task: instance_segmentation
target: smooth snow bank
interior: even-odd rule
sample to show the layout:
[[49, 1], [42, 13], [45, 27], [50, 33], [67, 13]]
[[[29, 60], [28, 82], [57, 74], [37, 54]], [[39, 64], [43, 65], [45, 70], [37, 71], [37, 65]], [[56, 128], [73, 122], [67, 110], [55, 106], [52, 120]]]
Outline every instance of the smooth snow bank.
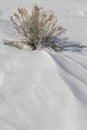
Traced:
[[22, 50], [19, 50], [15, 48], [11, 48], [7, 46], [1, 45], [0, 52], [0, 129], [3, 130], [58, 130], [56, 129], [63, 130], [82, 130], [86, 130], [87, 128], [87, 72], [87, 66], [86, 55], [83, 54], [85, 53], [78, 52], [80, 53], [68, 51], [60, 52], [54, 52], [53, 50], [47, 49], [40, 51], [36, 51], [30, 52]]
[[[85, 19], [82, 23], [83, 19], [82, 15], [80, 18], [82, 21], [78, 24], [82, 26], [77, 26], [78, 33], [76, 32], [74, 27], [75, 23], [74, 19], [78, 13], [77, 13], [80, 9], [79, 7], [86, 7], [84, 2], [80, 0], [80, 3], [78, 0], [71, 2], [73, 1], [66, 0], [66, 3], [64, 0], [58, 1], [56, 0], [51, 3], [49, 0], [45, 1], [46, 0], [40, 1], [41, 0], [35, 1], [36, 0], [31, 1], [25, 0], [27, 1], [14, 0], [16, 1], [9, 0], [9, 4], [7, 1], [0, 1], [0, 42], [0, 101], [0, 130], [87, 130], [87, 48], [86, 43], [84, 46], [83, 38], [86, 42], [86, 34], [83, 32], [81, 32], [81, 27], [83, 28], [85, 21]], [[16, 7], [18, 4], [28, 7], [28, 1], [29, 3], [29, 8], [35, 2], [46, 7], [46, 8], [50, 8], [54, 9], [56, 13], [60, 13], [61, 22], [63, 20], [63, 24], [69, 29], [68, 36], [75, 39], [75, 38], [82, 42], [82, 45], [76, 44], [72, 41], [69, 46], [63, 47], [62, 51], [56, 52], [49, 48], [45, 48], [42, 50], [33, 51], [19, 50], [13, 47], [5, 46], [3, 43], [2, 39], [10, 39], [17, 38], [8, 18], [8, 17]], [[72, 2], [75, 7], [79, 4], [78, 8], [72, 11], [71, 16], [68, 12], [69, 15], [64, 15], [67, 11], [68, 6], [70, 3], [69, 10], [72, 6]], [[54, 7], [61, 6], [62, 10], [58, 9]], [[81, 37], [78, 38], [79, 33]], [[86, 28], [85, 31], [87, 32]], [[71, 27], [71, 32], [70, 30]]]

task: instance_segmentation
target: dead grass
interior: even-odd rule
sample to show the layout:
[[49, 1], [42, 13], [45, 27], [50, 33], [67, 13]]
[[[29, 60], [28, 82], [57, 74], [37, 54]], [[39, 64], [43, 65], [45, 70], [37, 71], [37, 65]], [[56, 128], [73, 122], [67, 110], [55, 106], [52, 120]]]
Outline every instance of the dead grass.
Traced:
[[[47, 43], [48, 44], [52, 43], [55, 38], [65, 32], [65, 30], [62, 26], [58, 26], [58, 23], [56, 18], [53, 12], [54, 11], [50, 11], [48, 12], [43, 10], [45, 9], [41, 8], [40, 8], [35, 4], [32, 10], [32, 12], [30, 15], [28, 12], [25, 8], [18, 8], [16, 13], [15, 13], [10, 17], [14, 27], [19, 35], [20, 37], [19, 42], [15, 41], [10, 41], [7, 43], [13, 46], [15, 46], [19, 48], [23, 48], [23, 45], [26, 44], [26, 45], [31, 47], [33, 49], [31, 50], [36, 49], [41, 46], [42, 46]], [[21, 45], [20, 47], [20, 43], [22, 43]]]

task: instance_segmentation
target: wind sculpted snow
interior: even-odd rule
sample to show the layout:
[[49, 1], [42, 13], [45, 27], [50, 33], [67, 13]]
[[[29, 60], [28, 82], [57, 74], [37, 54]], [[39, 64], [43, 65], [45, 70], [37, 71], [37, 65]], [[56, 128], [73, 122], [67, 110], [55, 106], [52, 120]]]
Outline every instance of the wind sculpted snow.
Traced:
[[[77, 25], [77, 29], [80, 35], [78, 39], [78, 35], [74, 26], [76, 21], [72, 21], [72, 26], [71, 28], [70, 20], [75, 18], [78, 13], [77, 13], [83, 5], [86, 8], [85, 2], [82, 1], [78, 2], [78, 0], [72, 2], [72, 1], [66, 0], [66, 3], [64, 0], [58, 1], [52, 2], [52, 3], [48, 0], [43, 2], [38, 0], [38, 3], [45, 6], [47, 8], [49, 2], [50, 8], [54, 8], [56, 13], [59, 11], [61, 15], [58, 17], [62, 19], [60, 21], [64, 20], [63, 23], [69, 29], [68, 35], [74, 40], [79, 39], [80, 43], [72, 42], [68, 41], [67, 44], [63, 46], [60, 50], [56, 51], [50, 48], [45, 48], [41, 50], [32, 51], [20, 50], [13, 47], [5, 46], [3, 43], [3, 39], [11, 39], [16, 38], [15, 32], [10, 24], [8, 17], [18, 4], [22, 5], [23, 3], [27, 7], [28, 0], [20, 2], [20, 0], [14, 1], [9, 0], [9, 4], [6, 4], [7, 1], [0, 1], [1, 12], [0, 17], [0, 130], [87, 130], [87, 54], [86, 33], [84, 36], [84, 31], [87, 31], [86, 28], [83, 32], [83, 37], [82, 34], [81, 29], [83, 29], [85, 18], [83, 22], [83, 17], [80, 11], [80, 18], [77, 20], [81, 19], [81, 24], [79, 21], [80, 29]], [[72, 8], [72, 3], [77, 6], [77, 10], [71, 10], [71, 17], [69, 11], [68, 16], [62, 11], [67, 9], [70, 3], [69, 9]], [[58, 2], [62, 10], [58, 10], [55, 6], [57, 7]], [[29, 2], [31, 5], [36, 1]], [[7, 8], [1, 8], [5, 6]], [[67, 20], [67, 25], [65, 20]], [[71, 32], [72, 28], [73, 26], [73, 30]], [[80, 5], [79, 8], [78, 4]]]

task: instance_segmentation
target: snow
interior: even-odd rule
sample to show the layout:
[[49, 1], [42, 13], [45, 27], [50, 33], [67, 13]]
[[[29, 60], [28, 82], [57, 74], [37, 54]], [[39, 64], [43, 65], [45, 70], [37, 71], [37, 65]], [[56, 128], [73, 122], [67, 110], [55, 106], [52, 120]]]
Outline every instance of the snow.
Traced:
[[[87, 6], [87, 0], [65, 0], [67, 1], [61, 0], [62, 1], [56, 0], [42, 0], [44, 1], [36, 0], [38, 1], [32, 0], [33, 1], [25, 0], [18, 0], [12, 1], [14, 0], [0, 1], [0, 60], [0, 130], [87, 130], [87, 42], [87, 27], [86, 29], [87, 23], [87, 9], [86, 4]], [[38, 3], [38, 5], [42, 6], [46, 9], [53, 9], [58, 18], [60, 25], [63, 25], [67, 30], [66, 34], [61, 37], [61, 42], [65, 42], [65, 46], [60, 50], [58, 52], [53, 50], [49, 48], [43, 48], [43, 50], [30, 51], [17, 49], [17, 48], [6, 46], [3, 43], [3, 39], [13, 39], [18, 38], [10, 22], [9, 17], [14, 11], [19, 6], [25, 7], [30, 10], [34, 3]]]

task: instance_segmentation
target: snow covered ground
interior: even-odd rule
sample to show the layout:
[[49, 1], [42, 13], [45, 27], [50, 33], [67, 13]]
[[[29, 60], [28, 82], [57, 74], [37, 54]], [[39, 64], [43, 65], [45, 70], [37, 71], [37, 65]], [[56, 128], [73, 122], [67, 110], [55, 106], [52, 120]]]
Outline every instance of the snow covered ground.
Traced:
[[[0, 130], [87, 130], [87, 35], [87, 5], [87, 1], [85, 0], [54, 0], [13, 0], [0, 0]], [[34, 4], [35, 3], [47, 9], [52, 9], [55, 13], [59, 20], [60, 25], [63, 25], [67, 30], [66, 34], [61, 38], [61, 42], [66, 42], [66, 45], [58, 52], [53, 51], [55, 50], [45, 48], [42, 50], [33, 51], [19, 50], [13, 47], [5, 46], [3, 43], [3, 39], [13, 39], [17, 37], [10, 22], [9, 16], [15, 11], [18, 6], [25, 7], [30, 10]]]

